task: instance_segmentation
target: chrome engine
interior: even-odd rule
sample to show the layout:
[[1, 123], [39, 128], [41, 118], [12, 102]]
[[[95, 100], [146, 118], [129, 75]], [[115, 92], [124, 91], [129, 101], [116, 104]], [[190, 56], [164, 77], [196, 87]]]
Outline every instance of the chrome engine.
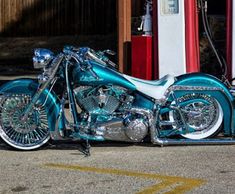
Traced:
[[95, 125], [94, 128], [96, 135], [101, 136], [108, 140], [124, 141], [131, 142], [139, 142], [143, 140], [146, 136], [148, 133], [149, 126], [148, 119], [146, 116], [137, 112], [128, 112], [127, 116], [124, 118], [117, 118], [107, 122]]
[[127, 103], [127, 97], [125, 96], [126, 92], [126, 89], [118, 86], [102, 86], [95, 88], [91, 86], [80, 86], [74, 90], [78, 104], [87, 112], [90, 114], [109, 115], [111, 114], [118, 109], [121, 104], [125, 104], [126, 105], [132, 102], [128, 101]]
[[147, 135], [148, 131], [148, 126], [147, 122], [142, 119], [135, 119], [131, 121], [129, 121], [126, 125], [125, 134], [126, 134], [128, 138], [135, 142], [138, 142], [142, 140]]
[[74, 90], [76, 96], [77, 102], [81, 107], [85, 113], [89, 115], [91, 119], [90, 130], [93, 135], [99, 136], [103, 136], [107, 140], [111, 140], [133, 142], [139, 142], [143, 140], [148, 133], [149, 126], [148, 121], [145, 110], [136, 108], [132, 108], [134, 97], [128, 94], [128, 91], [124, 88], [117, 86], [100, 86], [96, 88], [89, 86], [80, 86]]

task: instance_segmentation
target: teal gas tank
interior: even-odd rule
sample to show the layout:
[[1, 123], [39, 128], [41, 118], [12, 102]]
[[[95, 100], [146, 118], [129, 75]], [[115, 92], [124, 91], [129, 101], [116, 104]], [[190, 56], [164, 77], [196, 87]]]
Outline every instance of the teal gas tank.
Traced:
[[74, 68], [72, 73], [73, 77], [73, 80], [75, 84], [80, 85], [94, 86], [103, 85], [109, 85], [109, 84], [121, 86], [126, 88], [130, 90], [135, 90], [136, 88], [133, 84], [123, 77], [122, 74], [108, 67], [97, 63], [93, 61], [89, 61], [92, 66], [93, 71], [95, 72], [98, 77], [99, 78], [94, 77], [91, 72], [87, 71], [82, 71], [78, 66]]

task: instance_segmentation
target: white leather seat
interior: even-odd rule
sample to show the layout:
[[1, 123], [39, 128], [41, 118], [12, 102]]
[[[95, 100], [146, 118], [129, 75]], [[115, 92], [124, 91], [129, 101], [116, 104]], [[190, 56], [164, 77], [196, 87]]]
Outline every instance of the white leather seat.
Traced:
[[164, 95], [166, 91], [175, 81], [175, 77], [171, 75], [167, 75], [163, 77], [159, 80], [155, 80], [151, 81], [135, 78], [127, 75], [122, 75], [133, 84], [135, 85], [137, 90], [142, 93], [146, 94], [146, 95], [151, 97], [155, 99], [161, 99], [165, 97]]

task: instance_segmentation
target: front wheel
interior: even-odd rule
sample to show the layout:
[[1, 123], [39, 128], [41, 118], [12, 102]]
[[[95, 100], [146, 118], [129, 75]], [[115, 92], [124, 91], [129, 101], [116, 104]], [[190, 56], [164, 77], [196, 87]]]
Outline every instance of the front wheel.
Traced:
[[[181, 109], [182, 114], [186, 123], [191, 130], [193, 130], [193, 132], [182, 134], [181, 135], [186, 138], [191, 139], [197, 140], [206, 138], [214, 136], [219, 133], [220, 130], [222, 125], [223, 119], [223, 111], [221, 106], [217, 100], [213, 97], [209, 95], [203, 94], [189, 94], [183, 96], [178, 99], [179, 104], [182, 104]], [[179, 120], [179, 115], [175, 114], [174, 113], [175, 120]]]
[[0, 105], [0, 136], [6, 143], [12, 147], [22, 150], [32, 150], [38, 148], [47, 143], [50, 137], [47, 117], [47, 113], [45, 107], [41, 104], [36, 104], [25, 121], [21, 121], [22, 114], [29, 103], [31, 99], [31, 95], [21, 94], [15, 94], [17, 95], [6, 96], [1, 98]]

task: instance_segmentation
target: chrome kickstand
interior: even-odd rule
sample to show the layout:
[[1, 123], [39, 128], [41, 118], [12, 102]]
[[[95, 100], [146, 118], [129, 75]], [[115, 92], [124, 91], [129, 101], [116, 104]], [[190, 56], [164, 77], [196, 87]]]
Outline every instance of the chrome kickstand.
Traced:
[[86, 157], [87, 157], [91, 155], [90, 153], [90, 149], [91, 147], [89, 141], [90, 140], [85, 140], [85, 142], [82, 142], [81, 145], [81, 150], [78, 151], [81, 151], [85, 156]]

